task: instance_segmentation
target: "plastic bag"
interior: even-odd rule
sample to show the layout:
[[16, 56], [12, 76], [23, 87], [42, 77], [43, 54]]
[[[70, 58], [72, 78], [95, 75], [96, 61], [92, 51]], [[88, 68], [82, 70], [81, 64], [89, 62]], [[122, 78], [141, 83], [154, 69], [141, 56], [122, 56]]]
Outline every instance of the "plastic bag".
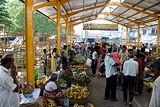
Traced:
[[89, 57], [86, 62], [86, 65], [90, 67], [91, 67], [92, 61]]

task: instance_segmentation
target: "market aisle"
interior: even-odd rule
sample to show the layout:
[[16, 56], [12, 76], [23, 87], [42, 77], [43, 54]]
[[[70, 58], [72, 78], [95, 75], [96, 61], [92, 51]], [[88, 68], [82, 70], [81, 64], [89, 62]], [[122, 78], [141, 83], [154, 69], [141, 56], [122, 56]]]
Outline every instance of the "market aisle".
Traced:
[[[96, 107], [129, 107], [128, 105], [126, 106], [122, 103], [123, 99], [122, 96], [123, 92], [119, 90], [121, 89], [118, 86], [117, 91], [117, 96], [118, 102], [114, 102], [103, 100], [105, 87], [105, 78], [103, 77], [94, 77], [89, 85], [90, 93], [91, 93], [89, 98], [89, 102], [93, 103], [95, 106]], [[145, 92], [140, 96], [135, 96], [134, 100], [133, 101], [133, 107], [146, 107], [148, 106], [149, 98], [149, 93]]]

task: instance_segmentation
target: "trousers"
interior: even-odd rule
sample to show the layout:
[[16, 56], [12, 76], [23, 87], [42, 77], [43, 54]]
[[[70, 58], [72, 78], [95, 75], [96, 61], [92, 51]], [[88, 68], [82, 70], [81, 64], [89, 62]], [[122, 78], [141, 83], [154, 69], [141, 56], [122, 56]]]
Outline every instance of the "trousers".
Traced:
[[134, 87], [135, 77], [133, 76], [124, 76], [123, 83], [123, 95], [124, 101], [128, 102], [127, 101], [128, 92], [129, 90], [129, 102], [132, 102], [133, 98], [134, 91]]
[[110, 98], [114, 100], [116, 99], [116, 93], [117, 79], [117, 75], [113, 75], [108, 78], [106, 78], [106, 83], [105, 94], [105, 98], [108, 98], [106, 99]]

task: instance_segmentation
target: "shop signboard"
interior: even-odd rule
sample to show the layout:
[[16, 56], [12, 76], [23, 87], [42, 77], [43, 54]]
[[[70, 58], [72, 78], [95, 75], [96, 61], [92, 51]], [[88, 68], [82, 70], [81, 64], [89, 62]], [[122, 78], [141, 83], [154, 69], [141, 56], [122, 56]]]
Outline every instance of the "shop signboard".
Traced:
[[100, 30], [113, 31], [118, 31], [118, 24], [95, 24], [92, 23], [88, 24], [83, 24], [83, 30]]

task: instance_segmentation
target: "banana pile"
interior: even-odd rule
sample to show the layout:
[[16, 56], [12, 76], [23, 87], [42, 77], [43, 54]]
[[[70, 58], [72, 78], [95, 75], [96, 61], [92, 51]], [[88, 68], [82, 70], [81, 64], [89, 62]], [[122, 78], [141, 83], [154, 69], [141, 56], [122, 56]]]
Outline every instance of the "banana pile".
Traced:
[[44, 84], [45, 84], [48, 79], [48, 77], [47, 76], [43, 76], [39, 78], [38, 78], [36, 82], [37, 85]]
[[43, 103], [43, 107], [57, 107], [57, 106], [54, 100], [52, 100], [45, 98], [47, 99], [44, 99]]
[[72, 85], [71, 87], [66, 90], [65, 94], [68, 98], [77, 100], [78, 99], [87, 99], [89, 96], [89, 91], [87, 87], [82, 87], [78, 85]]
[[151, 89], [152, 87], [153, 89], [153, 82], [144, 82], [144, 84], [146, 87]]
[[91, 103], [88, 103], [87, 106], [75, 104], [73, 107], [93, 107], [95, 106]]
[[80, 65], [71, 65], [72, 69], [72, 71], [76, 71], [80, 72], [85, 70], [82, 64], [78, 64]]

